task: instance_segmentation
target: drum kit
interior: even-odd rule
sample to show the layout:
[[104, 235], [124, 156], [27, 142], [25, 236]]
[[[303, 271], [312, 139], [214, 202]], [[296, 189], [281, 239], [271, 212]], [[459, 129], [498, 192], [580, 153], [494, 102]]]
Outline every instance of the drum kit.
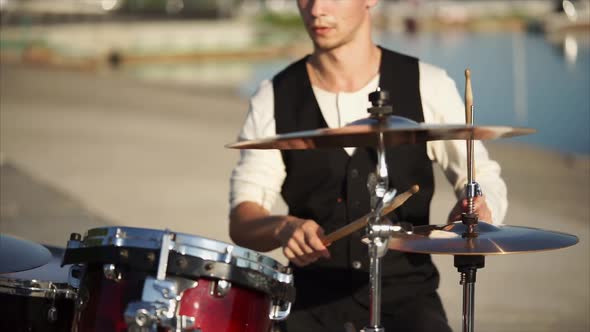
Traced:
[[[295, 294], [291, 269], [260, 253], [219, 241], [176, 232], [126, 227], [105, 227], [88, 230], [83, 239], [80, 234], [72, 233], [65, 249], [52, 248], [48, 264], [43, 258], [11, 265], [3, 263], [0, 278], [0, 307], [3, 311], [0, 321], [1, 331], [194, 331], [269, 331], [273, 321], [283, 320], [288, 316]], [[43, 252], [48, 250], [39, 244], [3, 235], [0, 249], [16, 252]]]
[[[0, 331], [177, 331], [266, 332], [272, 330], [275, 322], [288, 318], [295, 296], [293, 275], [290, 268], [260, 253], [231, 244], [179, 232], [126, 227], [105, 227], [88, 230], [84, 236], [72, 233], [65, 249], [47, 248], [35, 243], [5, 235], [0, 235], [0, 304], [4, 314], [0, 319]], [[381, 277], [382, 259], [389, 249], [412, 253], [453, 255], [463, 289], [463, 332], [474, 332], [474, 302], [476, 271], [485, 266], [485, 256], [550, 250], [568, 247], [578, 243], [578, 237], [568, 234], [532, 228], [501, 225], [497, 226], [478, 219], [473, 202], [482, 192], [474, 177], [473, 141], [509, 137], [534, 133], [533, 129], [496, 126], [473, 126], [473, 107], [469, 72], [466, 70], [466, 125], [437, 125], [421, 124], [391, 114], [393, 110], [387, 104], [388, 92], [379, 90], [370, 94], [369, 117], [340, 128], [328, 128], [284, 134], [265, 139], [235, 142], [226, 147], [238, 149], [308, 149], [358, 147], [374, 147], [377, 152], [377, 165], [371, 181], [371, 211], [363, 217], [325, 236], [324, 243], [329, 244], [362, 229], [367, 230], [363, 240], [368, 246], [370, 265], [369, 281], [371, 304], [369, 322], [361, 331], [367, 332], [381, 332], [385, 330], [381, 325]], [[464, 193], [469, 203], [461, 221], [442, 225], [413, 226], [405, 223], [393, 224], [384, 216], [400, 206], [420, 189], [416, 186], [397, 196], [395, 188], [389, 188], [389, 177], [385, 154], [386, 147], [425, 142], [433, 140], [466, 140], [468, 181]]]

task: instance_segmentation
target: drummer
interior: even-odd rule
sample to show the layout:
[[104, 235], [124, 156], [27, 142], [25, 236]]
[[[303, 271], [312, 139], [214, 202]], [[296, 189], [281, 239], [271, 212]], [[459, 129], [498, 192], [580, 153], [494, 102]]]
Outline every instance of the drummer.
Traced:
[[[293, 266], [297, 298], [286, 324], [286, 331], [343, 331], [345, 323], [349, 322], [359, 329], [369, 324], [369, 262], [367, 248], [360, 240], [361, 231], [334, 243], [328, 249], [321, 243], [322, 236], [370, 212], [370, 196], [367, 186], [368, 174], [375, 170], [375, 152], [366, 148], [338, 148], [317, 150], [243, 150], [231, 177], [230, 200], [230, 236], [238, 245], [265, 252], [280, 247]], [[299, 9], [314, 48], [313, 53], [293, 63], [270, 79], [262, 82], [250, 101], [250, 107], [239, 139], [252, 140], [284, 133], [326, 127], [341, 127], [355, 120], [368, 117], [368, 94], [379, 87], [390, 92], [394, 114], [429, 124], [465, 123], [464, 107], [454, 81], [440, 68], [378, 46], [372, 41], [371, 10], [379, 0], [298, 0]], [[448, 218], [435, 215], [432, 222], [438, 224], [459, 219], [461, 212], [466, 210], [466, 200], [460, 198], [467, 180], [465, 141], [435, 141], [386, 149], [391, 187], [401, 192], [418, 183], [420, 191], [390, 215], [390, 219], [424, 225], [429, 223], [429, 208], [434, 189], [432, 162], [436, 162], [443, 171], [459, 197]], [[382, 297], [382, 326], [397, 331], [450, 331], [438, 293], [439, 275], [429, 255], [404, 253], [389, 251], [383, 260]], [[475, 142], [476, 175], [485, 195], [475, 200], [475, 209], [482, 221], [501, 223], [507, 209], [506, 188], [501, 178], [499, 165], [488, 158], [488, 153], [480, 142]], [[289, 207], [289, 215], [272, 215], [270, 211], [280, 193]]]

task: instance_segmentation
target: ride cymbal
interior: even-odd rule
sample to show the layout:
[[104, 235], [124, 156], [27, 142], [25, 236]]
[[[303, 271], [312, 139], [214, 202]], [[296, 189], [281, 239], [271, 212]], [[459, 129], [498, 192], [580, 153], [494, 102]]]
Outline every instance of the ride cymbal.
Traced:
[[568, 247], [575, 244], [579, 241], [576, 236], [564, 233], [534, 228], [502, 225], [498, 226], [483, 222], [479, 222], [476, 226], [477, 237], [462, 237], [468, 227], [459, 221], [448, 225], [430, 225], [414, 227], [411, 234], [396, 234], [389, 240], [389, 248], [395, 250], [414, 253], [463, 255], [496, 255], [551, 250]]
[[535, 129], [503, 126], [478, 126], [458, 124], [443, 125], [418, 123], [403, 117], [395, 116], [389, 116], [381, 119], [375, 118], [361, 119], [341, 128], [326, 128], [288, 133], [262, 139], [241, 141], [226, 145], [227, 148], [242, 149], [275, 149], [284, 150], [332, 148], [347, 147], [363, 147], [378, 146], [380, 137], [383, 136], [384, 146], [396, 146], [404, 144], [411, 144], [439, 140], [465, 140], [469, 139], [486, 140], [524, 135], [534, 133]]

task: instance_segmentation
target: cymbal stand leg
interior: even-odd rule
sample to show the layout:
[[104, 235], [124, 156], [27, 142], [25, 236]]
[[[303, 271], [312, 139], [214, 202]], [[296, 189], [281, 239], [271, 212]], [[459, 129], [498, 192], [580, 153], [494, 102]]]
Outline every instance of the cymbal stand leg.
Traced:
[[380, 310], [381, 298], [381, 289], [382, 257], [387, 253], [390, 232], [388, 228], [384, 229], [380, 227], [381, 221], [381, 212], [378, 208], [389, 186], [388, 173], [385, 156], [385, 149], [383, 137], [383, 133], [381, 133], [379, 139], [379, 143], [377, 151], [377, 162], [376, 175], [373, 181], [369, 180], [368, 186], [375, 185], [369, 190], [374, 189], [374, 199], [371, 200], [371, 207], [374, 217], [370, 218], [367, 228], [370, 241], [369, 246], [370, 268], [370, 291], [371, 289], [370, 324], [360, 331], [364, 332], [383, 332], [386, 330], [381, 327], [381, 314]]
[[485, 256], [479, 255], [456, 255], [454, 258], [454, 263], [461, 275], [461, 279], [460, 283], [463, 287], [462, 328], [462, 332], [474, 332], [474, 321], [475, 291], [476, 273], [478, 268], [483, 268], [485, 265]]
[[[371, 293], [370, 322], [369, 326], [361, 330], [363, 332], [383, 332], [386, 330], [381, 327], [380, 302], [381, 304], [381, 291], [382, 257], [387, 253], [389, 241], [393, 228], [388, 225], [382, 225], [381, 222], [384, 197], [388, 191], [389, 185], [388, 169], [386, 162], [384, 138], [383, 132], [379, 133], [379, 142], [377, 148], [377, 162], [376, 169], [374, 174], [370, 174], [367, 185], [371, 196], [371, 212], [374, 216], [369, 219], [367, 230], [369, 240], [370, 274]], [[369, 99], [372, 103], [372, 107], [368, 109], [371, 116], [384, 122], [387, 121], [386, 115], [391, 114], [392, 110], [391, 106], [387, 104], [389, 97], [389, 92], [378, 89], [369, 95]]]
[[474, 318], [474, 282], [470, 280], [475, 278], [476, 270], [469, 270], [466, 272], [462, 272], [461, 277], [463, 284], [463, 303], [462, 301], [463, 309], [463, 332], [473, 332]]
[[377, 197], [382, 198], [385, 194], [389, 187], [389, 183], [388, 170], [386, 161], [384, 141], [384, 134], [381, 132], [379, 135], [379, 144], [377, 154], [378, 154], [377, 171], [376, 169], [377, 175], [377, 185], [375, 189], [376, 191]]
[[381, 298], [381, 283], [382, 261], [380, 254], [383, 248], [383, 242], [378, 238], [374, 238], [369, 245], [370, 263], [370, 272], [371, 294], [370, 319], [370, 324], [361, 331], [366, 332], [383, 332], [386, 330], [381, 327], [381, 314], [380, 310]]

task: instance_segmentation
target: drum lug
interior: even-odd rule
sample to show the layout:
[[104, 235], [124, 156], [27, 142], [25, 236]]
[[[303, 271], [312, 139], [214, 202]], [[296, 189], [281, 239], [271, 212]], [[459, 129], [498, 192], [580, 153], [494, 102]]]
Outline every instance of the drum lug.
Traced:
[[72, 287], [79, 290], [82, 277], [85, 271], [85, 269], [84, 265], [76, 264], [78, 265], [71, 265], [70, 268], [68, 275], [68, 284]]
[[211, 285], [210, 290], [210, 295], [218, 297], [223, 297], [227, 295], [231, 289], [232, 286], [231, 283], [225, 280], [218, 280], [210, 284]]
[[273, 300], [272, 304], [270, 309], [269, 318], [276, 321], [284, 320], [289, 316], [291, 309], [291, 302], [279, 300]]
[[116, 281], [114, 282], [119, 282], [122, 278], [121, 272], [116, 267], [114, 264], [105, 264], [104, 263], [103, 268], [104, 275], [106, 279]]
[[131, 303], [126, 307], [125, 318], [130, 332], [158, 332], [160, 327], [162, 327], [177, 332], [191, 331], [192, 332], [201, 332], [201, 329], [194, 329], [195, 319], [196, 318], [182, 315], [175, 316], [170, 319], [161, 320], [159, 319], [160, 311], [156, 304], [140, 301]]
[[128, 304], [125, 313], [125, 319], [127, 323], [132, 331], [157, 331], [157, 327], [163, 327], [178, 332], [189, 330], [198, 332], [200, 330], [194, 330], [195, 318], [187, 316], [176, 315], [178, 302], [180, 298], [178, 294], [178, 286], [176, 282], [168, 280], [161, 280], [148, 277], [144, 284], [142, 297], [142, 301], [132, 302]]
[[230, 264], [232, 261], [234, 247], [232, 245], [230, 245], [225, 248], [225, 253], [222, 257], [223, 261], [228, 264]]
[[82, 236], [78, 233], [72, 233], [71, 232], [69, 241], [67, 243], [67, 249], [76, 249], [81, 248], [82, 244], [82, 242], [81, 244]]
[[152, 303], [140, 301], [132, 302], [127, 305], [124, 315], [129, 331], [140, 332], [156, 332], [158, 328], [157, 324], [158, 320], [157, 313], [158, 307]]
[[177, 323], [176, 332], [190, 331], [193, 332], [201, 332], [201, 329], [196, 329], [194, 328], [195, 322], [195, 318], [189, 316], [181, 315], [176, 317], [178, 318], [176, 319]]
[[47, 314], [47, 318], [49, 322], [53, 323], [57, 321], [58, 317], [58, 312], [56, 307], [55, 306], [51, 306], [48, 311]]

